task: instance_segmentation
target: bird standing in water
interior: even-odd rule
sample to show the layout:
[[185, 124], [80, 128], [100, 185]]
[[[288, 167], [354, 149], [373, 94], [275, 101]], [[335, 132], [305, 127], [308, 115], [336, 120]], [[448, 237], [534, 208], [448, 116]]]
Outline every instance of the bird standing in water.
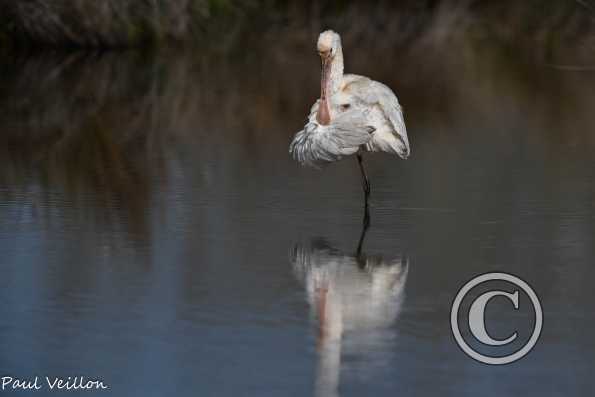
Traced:
[[339, 160], [346, 156], [356, 154], [362, 178], [362, 182], [365, 198], [365, 213], [364, 224], [369, 222], [368, 200], [370, 192], [370, 183], [365, 170], [362, 153], [366, 151], [374, 152], [381, 151], [397, 155], [403, 159], [409, 158], [410, 147], [401, 107], [395, 94], [385, 85], [363, 76], [343, 73], [344, 67], [341, 39], [338, 33], [328, 30], [321, 33], [318, 39], [317, 48], [322, 63], [321, 80], [321, 96], [312, 107], [305, 127], [295, 135], [289, 149], [295, 160], [305, 165], [318, 166]]

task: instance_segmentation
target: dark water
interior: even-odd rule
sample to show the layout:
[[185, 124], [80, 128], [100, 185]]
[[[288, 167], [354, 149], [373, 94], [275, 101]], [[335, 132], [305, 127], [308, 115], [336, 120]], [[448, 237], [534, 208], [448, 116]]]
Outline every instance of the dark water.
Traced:
[[[385, 155], [366, 156], [372, 183], [371, 224], [359, 255], [355, 255], [362, 230], [362, 195], [356, 161], [350, 158], [321, 171], [300, 168], [288, 157], [287, 148], [317, 94], [318, 61], [310, 47], [248, 49], [238, 56], [206, 51], [189, 54], [46, 54], [2, 60], [0, 93], [0, 375], [20, 378], [81, 376], [103, 380], [109, 391], [56, 393], [45, 388], [35, 392], [1, 391], [2, 395], [226, 396], [392, 395], [592, 396], [595, 359], [593, 300], [595, 216], [595, 75], [524, 63], [502, 50], [460, 45], [455, 53], [428, 49], [405, 54], [363, 57], [366, 48], [346, 42], [347, 70], [376, 77], [393, 87], [404, 105], [413, 153], [407, 162]], [[544, 311], [544, 329], [535, 349], [519, 362], [498, 368], [477, 363], [462, 353], [452, 338], [449, 321], [450, 305], [459, 288], [470, 278], [488, 271], [508, 271], [526, 280], [538, 292]], [[509, 334], [509, 302], [494, 302], [495, 333]]]

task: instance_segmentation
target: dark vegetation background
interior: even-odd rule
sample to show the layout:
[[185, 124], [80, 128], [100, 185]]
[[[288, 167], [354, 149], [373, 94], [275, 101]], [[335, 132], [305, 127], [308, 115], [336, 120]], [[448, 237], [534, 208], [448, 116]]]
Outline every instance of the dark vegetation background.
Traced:
[[330, 26], [351, 36], [347, 39], [374, 39], [375, 45], [380, 47], [415, 46], [431, 37], [449, 38], [453, 35], [469, 35], [479, 40], [488, 40], [519, 49], [524, 53], [543, 61], [568, 64], [591, 62], [595, 53], [595, 2], [591, 0], [527, 0], [523, 1], [457, 0], [421, 0], [381, 1], [373, 3], [332, 0], [305, 1], [255, 0], [29, 0], [0, 0], [0, 46], [18, 48], [36, 46], [110, 48], [123, 47], [157, 47], [167, 43], [207, 43], [215, 47], [228, 48], [256, 34], [260, 37], [284, 34], [284, 40], [291, 36], [301, 39]]

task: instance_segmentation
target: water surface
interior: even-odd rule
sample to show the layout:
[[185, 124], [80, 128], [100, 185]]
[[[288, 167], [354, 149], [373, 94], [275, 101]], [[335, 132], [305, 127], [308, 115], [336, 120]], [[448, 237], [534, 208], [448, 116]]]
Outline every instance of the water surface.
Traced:
[[[43, 54], [2, 60], [0, 91], [0, 374], [17, 377], [82, 375], [103, 380], [111, 389], [93, 394], [125, 396], [197, 395], [203, 396], [268, 395], [442, 395], [527, 396], [590, 395], [594, 363], [593, 270], [595, 174], [594, 74], [559, 70], [543, 65], [525, 64], [504, 50], [464, 46], [455, 54], [423, 50], [388, 58], [380, 64], [357, 43], [346, 42], [347, 69], [382, 80], [395, 89], [404, 106], [413, 156], [407, 162], [383, 154], [365, 156], [372, 184], [371, 224], [358, 254], [362, 228], [362, 195], [356, 161], [350, 158], [320, 171], [298, 167], [289, 157], [286, 149], [317, 95], [318, 60], [310, 48], [273, 49], [256, 47], [234, 56], [217, 52], [147, 54]], [[449, 326], [450, 303], [461, 286], [473, 276], [492, 270], [511, 272], [530, 282], [541, 298], [546, 323], [538, 346], [519, 363], [491, 368], [467, 358], [454, 343]], [[509, 310], [504, 301], [493, 315]]]

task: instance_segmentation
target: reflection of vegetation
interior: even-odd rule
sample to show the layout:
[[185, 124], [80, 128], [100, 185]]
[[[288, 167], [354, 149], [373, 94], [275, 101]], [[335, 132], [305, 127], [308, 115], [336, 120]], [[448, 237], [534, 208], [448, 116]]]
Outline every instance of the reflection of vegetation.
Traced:
[[[2, 144], [0, 148], [0, 186], [11, 186], [10, 190], [0, 190], [5, 199], [15, 203], [34, 186], [44, 192], [56, 192], [75, 208], [88, 208], [104, 222], [125, 218], [135, 234], [145, 235], [148, 231], [148, 211], [152, 201], [152, 189], [167, 190], [169, 160], [184, 156], [187, 144], [198, 143], [190, 156], [211, 169], [198, 170], [208, 178], [216, 172], [228, 172], [215, 160], [244, 143], [254, 154], [267, 147], [261, 144], [272, 129], [287, 131], [283, 109], [290, 102], [294, 109], [300, 102], [283, 100], [286, 91], [279, 90], [277, 82], [259, 74], [263, 64], [275, 65], [274, 60], [266, 59], [253, 63], [257, 57], [230, 63], [226, 57], [211, 53], [195, 56], [186, 53], [150, 54], [127, 52], [106, 54], [82, 53], [65, 54], [43, 53], [29, 58], [15, 58], [0, 64], [0, 119], [2, 123]], [[56, 205], [62, 205], [62, 200], [45, 202], [40, 207], [50, 213]], [[285, 144], [288, 135], [280, 133], [271, 138]], [[244, 79], [244, 72], [253, 75], [253, 79]]]
[[[0, 148], [0, 185], [13, 187], [0, 193], [12, 201], [32, 188], [59, 193], [71, 201], [92, 199], [95, 207], [110, 212], [103, 219], [116, 219], [124, 213], [137, 233], [147, 230], [147, 210], [153, 205], [153, 191], [167, 191], [176, 162], [189, 158], [205, 183], [216, 183], [221, 189], [232, 189], [234, 173], [254, 167], [283, 170], [287, 161], [286, 148], [292, 134], [302, 126], [304, 116], [317, 94], [318, 59], [312, 48], [316, 32], [284, 30], [249, 43], [250, 52], [231, 44], [228, 50], [205, 48], [195, 52], [173, 51], [146, 53], [129, 52], [91, 53], [42, 53], [30, 58], [9, 58], [0, 63], [0, 113], [2, 144]], [[445, 47], [438, 36], [428, 36], [422, 45], [409, 49], [384, 47], [383, 41], [363, 40], [349, 34], [344, 37], [348, 71], [370, 75], [394, 87], [405, 106], [406, 119], [418, 143], [425, 126], [435, 131], [436, 148], [456, 146], [458, 130], [475, 131], [477, 139], [510, 141], [516, 144], [493, 147], [514, 150], [523, 138], [555, 160], [566, 144], [589, 151], [595, 144], [592, 131], [593, 115], [592, 74], [568, 73], [546, 67], [536, 68], [511, 55], [506, 46], [488, 45], [467, 36], [455, 37]], [[488, 131], [485, 126], [498, 126], [498, 131]], [[391, 62], [374, 62], [381, 56]], [[453, 182], [445, 178], [435, 185]], [[556, 167], [556, 160], [544, 166]]]
[[[113, 221], [119, 207], [124, 213], [135, 234], [143, 235], [147, 232], [145, 212], [148, 206], [150, 174], [154, 169], [146, 167], [147, 158], [144, 151], [152, 134], [150, 122], [145, 121], [150, 104], [142, 100], [150, 90], [152, 81], [137, 74], [121, 75], [122, 66], [108, 57], [99, 59], [85, 58], [79, 54], [64, 58], [52, 56], [28, 60], [5, 68], [6, 75], [15, 78], [3, 86], [5, 91], [0, 102], [0, 118], [4, 121], [3, 136], [6, 143], [0, 148], [0, 183], [12, 186], [21, 186], [24, 192], [30, 189], [31, 179], [46, 192], [60, 191], [69, 201], [93, 203], [90, 207], [100, 209], [98, 222]], [[43, 203], [49, 214], [53, 205], [60, 205], [60, 201]], [[131, 99], [131, 105], [124, 108], [120, 105], [127, 99]], [[124, 64], [139, 62], [127, 59]], [[25, 94], [13, 96], [17, 91]]]

